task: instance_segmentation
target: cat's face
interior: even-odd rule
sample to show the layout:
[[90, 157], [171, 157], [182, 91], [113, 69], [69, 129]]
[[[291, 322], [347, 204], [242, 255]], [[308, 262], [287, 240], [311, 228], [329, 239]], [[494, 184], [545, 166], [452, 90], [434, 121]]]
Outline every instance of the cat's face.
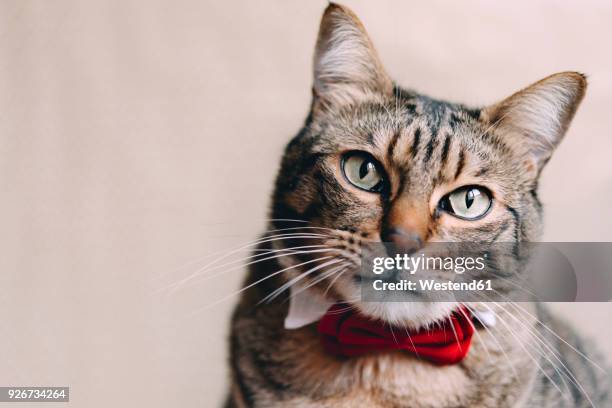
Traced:
[[390, 242], [405, 248], [421, 248], [432, 242], [511, 242], [537, 240], [541, 227], [541, 210], [536, 191], [539, 174], [563, 135], [584, 93], [586, 83], [582, 74], [562, 73], [551, 76], [490, 107], [475, 109], [436, 100], [395, 87], [384, 70], [361, 24], [348, 9], [331, 4], [323, 17], [315, 57], [314, 98], [311, 113], [304, 128], [288, 145], [277, 182], [273, 205], [273, 228], [278, 229], [290, 228], [292, 232], [317, 233], [322, 236], [305, 236], [276, 241], [277, 248], [305, 247], [293, 256], [281, 258], [284, 266], [291, 267], [286, 273], [288, 279], [299, 277], [300, 284], [336, 300], [348, 302], [365, 314], [391, 322], [417, 326], [444, 317], [455, 305], [429, 302], [391, 303], [361, 302], [359, 295], [359, 265], [363, 244], [370, 242]]

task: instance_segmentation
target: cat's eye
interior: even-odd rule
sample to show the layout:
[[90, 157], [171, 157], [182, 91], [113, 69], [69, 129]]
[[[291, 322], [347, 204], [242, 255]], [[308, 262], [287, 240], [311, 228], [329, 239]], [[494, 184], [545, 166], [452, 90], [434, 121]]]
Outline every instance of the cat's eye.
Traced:
[[384, 185], [384, 173], [380, 164], [369, 154], [364, 152], [356, 151], [347, 153], [342, 160], [342, 170], [347, 180], [352, 184], [361, 189], [371, 192], [381, 192]]
[[441, 199], [439, 205], [441, 209], [459, 218], [470, 220], [474, 220], [479, 219], [486, 215], [491, 207], [492, 201], [492, 196], [488, 189], [480, 186], [465, 186], [455, 190]]

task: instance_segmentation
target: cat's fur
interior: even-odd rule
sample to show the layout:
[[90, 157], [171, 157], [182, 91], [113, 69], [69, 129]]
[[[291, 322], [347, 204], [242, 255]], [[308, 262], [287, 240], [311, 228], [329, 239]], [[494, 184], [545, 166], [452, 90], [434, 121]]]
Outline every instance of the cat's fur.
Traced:
[[[273, 195], [271, 230], [292, 235], [262, 242], [260, 250], [282, 250], [290, 247], [318, 244], [337, 251], [287, 255], [255, 263], [249, 270], [245, 291], [234, 313], [231, 329], [231, 359], [232, 385], [227, 407], [513, 407], [517, 406], [558, 407], [590, 406], [589, 398], [597, 406], [609, 406], [609, 386], [604, 374], [584, 357], [601, 361], [572, 330], [550, 316], [543, 308], [533, 305], [492, 304], [500, 323], [490, 328], [479, 328], [467, 358], [459, 364], [441, 367], [396, 351], [345, 359], [324, 353], [314, 324], [292, 331], [282, 326], [288, 310], [287, 290], [266, 304], [259, 301], [314, 265], [295, 266], [327, 255], [357, 263], [362, 242], [380, 241], [381, 229], [391, 222], [409, 226], [420, 233], [424, 241], [513, 242], [538, 240], [542, 224], [542, 209], [536, 193], [540, 172], [564, 134], [584, 94], [587, 85], [583, 75], [571, 71], [550, 76], [490, 107], [474, 109], [430, 98], [398, 87], [389, 79], [361, 23], [349, 9], [331, 3], [323, 16], [315, 53], [312, 109], [302, 130], [287, 146]], [[309, 289], [334, 300], [348, 301], [363, 314], [414, 329], [448, 315], [450, 306], [412, 303], [377, 304], [357, 301], [352, 267], [315, 284]], [[391, 186], [389, 194], [377, 194], [356, 189], [343, 178], [340, 168], [341, 154], [353, 150], [368, 151], [385, 167]], [[469, 184], [483, 185], [493, 192], [495, 202], [490, 214], [478, 221], [459, 220], [436, 209], [439, 198], [458, 187]], [[303, 282], [315, 283], [327, 269], [305, 276]], [[306, 235], [319, 232], [326, 237]]]

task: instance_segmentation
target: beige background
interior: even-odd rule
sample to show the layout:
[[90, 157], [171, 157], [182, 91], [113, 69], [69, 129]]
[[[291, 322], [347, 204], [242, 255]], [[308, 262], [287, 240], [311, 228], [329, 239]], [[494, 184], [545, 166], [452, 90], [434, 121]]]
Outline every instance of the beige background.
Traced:
[[[263, 228], [270, 189], [283, 145], [299, 128], [309, 107], [311, 54], [324, 1], [61, 1], [1, 0], [0, 13], [0, 385], [71, 385], [73, 407], [206, 407], [219, 405], [227, 379], [225, 339], [233, 298], [209, 307], [238, 288], [242, 270], [186, 284], [172, 294], [155, 292], [199, 270], [206, 262], [205, 255], [254, 239]], [[604, 2], [524, 1], [504, 2], [474, 1], [453, 2], [347, 1], [363, 19], [391, 75], [402, 84], [439, 97], [476, 104], [491, 102], [550, 73], [568, 69], [584, 71], [591, 77], [588, 95], [567, 137], [544, 174], [541, 191], [547, 212], [547, 239], [562, 241], [612, 241], [612, 133], [612, 55], [610, 51], [612, 4]], [[587, 334], [598, 334], [600, 345], [612, 356], [609, 304], [568, 304], [557, 308]]]

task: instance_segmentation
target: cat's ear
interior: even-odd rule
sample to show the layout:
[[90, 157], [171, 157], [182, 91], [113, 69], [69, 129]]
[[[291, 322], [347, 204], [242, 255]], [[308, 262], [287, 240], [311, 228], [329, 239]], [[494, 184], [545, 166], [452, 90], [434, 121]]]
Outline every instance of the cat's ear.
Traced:
[[313, 89], [316, 100], [325, 104], [340, 104], [353, 102], [373, 94], [391, 94], [393, 89], [393, 83], [386, 73], [370, 40], [363, 25], [354, 13], [346, 7], [331, 3], [324, 12], [321, 22], [317, 41], [314, 59], [314, 84]]
[[524, 150], [533, 165], [533, 170], [539, 173], [551, 156], [554, 150], [563, 137], [586, 91], [587, 83], [585, 75], [575, 72], [562, 72], [547, 77], [527, 87], [498, 103], [485, 109], [481, 113], [481, 119], [511, 143]]

